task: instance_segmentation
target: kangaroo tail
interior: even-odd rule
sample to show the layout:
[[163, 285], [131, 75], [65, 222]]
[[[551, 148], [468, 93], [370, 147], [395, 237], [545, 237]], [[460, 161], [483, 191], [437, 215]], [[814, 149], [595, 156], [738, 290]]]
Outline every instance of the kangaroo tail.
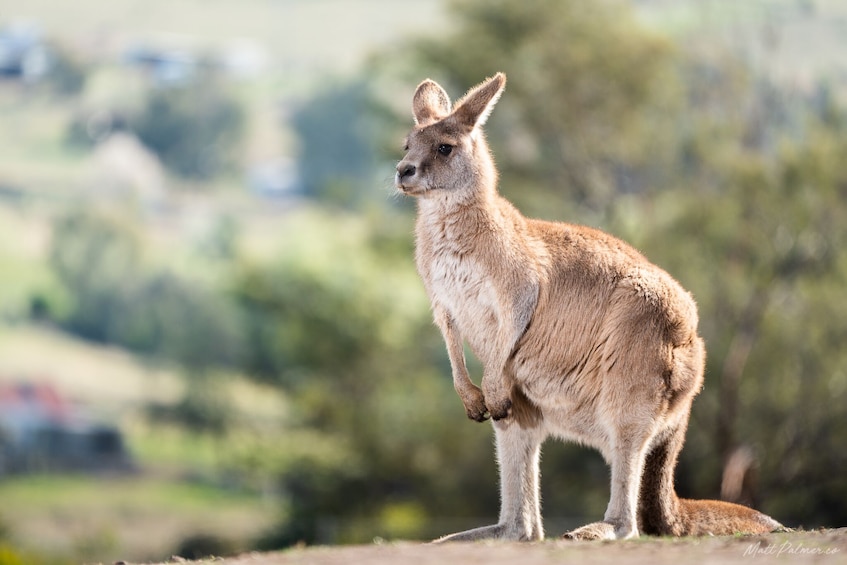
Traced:
[[678, 498], [675, 492], [673, 482], [678, 455], [683, 445], [687, 418], [684, 418], [679, 426], [668, 430], [656, 438], [652, 449], [647, 458], [640, 488], [638, 517], [640, 531], [645, 534], [683, 536], [718, 535], [732, 535], [737, 533], [758, 534], [784, 529], [780, 523], [766, 515], [744, 506], [727, 502], [708, 500], [688, 500]]
[[780, 523], [770, 517], [751, 508], [737, 504], [727, 502], [711, 500], [690, 500], [680, 499], [680, 522], [685, 526], [684, 531], [681, 535], [698, 536], [703, 535], [731, 535], [739, 533], [750, 534], [761, 534], [784, 529]]

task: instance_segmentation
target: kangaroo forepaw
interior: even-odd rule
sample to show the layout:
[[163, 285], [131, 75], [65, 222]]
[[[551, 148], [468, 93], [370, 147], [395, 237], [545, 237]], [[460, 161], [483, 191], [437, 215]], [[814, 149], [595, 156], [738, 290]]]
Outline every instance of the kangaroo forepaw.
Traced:
[[512, 407], [511, 390], [502, 379], [495, 379], [490, 375], [483, 376], [482, 387], [482, 391], [487, 409], [492, 419], [496, 421], [504, 419], [508, 417]]
[[469, 419], [473, 420], [477, 422], [483, 422], [489, 419], [489, 414], [484, 405], [481, 407], [466, 407], [466, 413]]
[[474, 387], [461, 396], [468, 418], [475, 421], [480, 422], [486, 421], [488, 419], [489, 415], [482, 392], [479, 388]]
[[505, 399], [495, 403], [489, 404], [487, 403], [489, 413], [494, 420], [497, 421], [507, 418], [511, 409], [512, 405], [511, 399], [507, 397]]

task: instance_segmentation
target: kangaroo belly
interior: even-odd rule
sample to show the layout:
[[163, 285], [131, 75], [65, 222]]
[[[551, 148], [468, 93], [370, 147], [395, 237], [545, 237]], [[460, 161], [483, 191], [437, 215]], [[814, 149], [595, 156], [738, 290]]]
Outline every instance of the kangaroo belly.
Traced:
[[522, 392], [542, 413], [551, 433], [590, 445], [604, 452], [608, 446], [607, 432], [610, 422], [627, 419], [634, 406], [660, 420], [667, 410], [671, 393], [682, 385], [675, 381], [689, 375], [676, 367], [673, 336], [667, 329], [665, 306], [657, 303], [643, 292], [615, 279], [604, 285], [606, 279], [598, 278], [584, 289], [570, 283], [568, 292], [559, 292], [556, 286], [543, 290], [536, 314], [510, 360], [509, 371]]

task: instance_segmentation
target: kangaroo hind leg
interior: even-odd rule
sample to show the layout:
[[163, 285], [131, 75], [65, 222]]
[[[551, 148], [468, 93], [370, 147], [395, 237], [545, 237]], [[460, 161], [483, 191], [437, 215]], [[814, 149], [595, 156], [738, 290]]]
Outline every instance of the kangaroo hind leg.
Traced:
[[577, 540], [628, 539], [639, 535], [637, 514], [640, 487], [645, 461], [653, 433], [653, 426], [651, 422], [646, 421], [640, 423], [630, 422], [626, 425], [619, 426], [615, 432], [610, 450], [606, 455], [611, 467], [611, 496], [603, 521], [586, 525], [564, 534], [563, 538]]

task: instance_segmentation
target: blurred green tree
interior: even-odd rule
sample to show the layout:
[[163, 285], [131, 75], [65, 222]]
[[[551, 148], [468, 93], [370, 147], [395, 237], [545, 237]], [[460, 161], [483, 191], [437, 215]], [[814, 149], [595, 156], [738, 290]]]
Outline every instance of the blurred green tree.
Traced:
[[[702, 329], [711, 349], [706, 388], [695, 408], [688, 449], [682, 455], [692, 490], [715, 493], [721, 476], [721, 468], [739, 448], [750, 448], [757, 458], [749, 472], [759, 471], [759, 488], [752, 500], [787, 523], [799, 524], [834, 524], [847, 520], [847, 507], [830, 501], [846, 499], [847, 481], [827, 470], [845, 467], [845, 456], [838, 446], [847, 438], [845, 354], [839, 344], [847, 334], [845, 302], [837, 297], [846, 281], [845, 257], [847, 210], [847, 169], [841, 156], [846, 148], [842, 131], [812, 120], [803, 136], [785, 138], [771, 151], [750, 142], [750, 137], [714, 138], [698, 151], [701, 174], [691, 174], [673, 206], [675, 217], [669, 221], [651, 213], [658, 226], [645, 246], [655, 249], [664, 263], [684, 277], [700, 303]], [[669, 191], [653, 205], [666, 210], [673, 193]], [[668, 233], [674, 234], [674, 246], [663, 242]], [[752, 128], [749, 116], [740, 123]], [[713, 142], [721, 148], [706, 148]], [[732, 129], [740, 122], [733, 118]]]
[[237, 414], [226, 395], [223, 379], [218, 375], [190, 369], [184, 375], [186, 385], [181, 399], [175, 404], [150, 403], [146, 408], [147, 417], [154, 426], [165, 425], [176, 425], [196, 435], [207, 435], [214, 440], [220, 458], [224, 452], [226, 435], [235, 427]]
[[203, 371], [215, 367], [237, 365], [241, 354], [241, 319], [235, 306], [224, 293], [214, 291], [198, 281], [189, 281], [170, 272], [153, 268], [143, 261], [140, 238], [126, 218], [91, 212], [73, 212], [56, 220], [50, 254], [51, 265], [68, 299], [66, 311], [57, 313], [65, 328], [88, 339], [120, 345], [140, 353], [161, 356], [193, 370]]
[[653, 124], [646, 110], [663, 104], [672, 51], [669, 41], [637, 24], [629, 6], [619, 1], [565, 0], [538, 0], [534, 2], [454, 0], [450, 3], [454, 24], [452, 33], [419, 41], [414, 51], [416, 80], [430, 72], [456, 94], [500, 70], [508, 74], [508, 92], [486, 127], [500, 164], [503, 192], [529, 213], [554, 217], [572, 213], [576, 204], [592, 214], [602, 215], [617, 194], [647, 189], [649, 179], [638, 177], [644, 162], [655, 156], [655, 148], [643, 142], [645, 133]]
[[365, 81], [354, 80], [328, 87], [297, 108], [292, 118], [292, 125], [299, 141], [297, 156], [298, 170], [305, 194], [325, 205], [346, 208], [356, 208], [374, 195], [375, 145], [374, 122], [368, 118], [368, 109], [372, 96]]
[[46, 80], [51, 90], [59, 96], [70, 97], [78, 95], [86, 86], [88, 69], [85, 64], [73, 53], [63, 46], [58, 44], [54, 44], [49, 47], [49, 65]]
[[607, 227], [640, 246], [648, 256], [677, 276], [699, 301], [702, 333], [707, 341], [709, 353], [705, 389], [695, 404], [688, 439], [677, 475], [683, 495], [714, 498], [720, 491], [728, 495], [725, 481], [733, 475], [732, 460], [741, 450], [753, 455], [742, 470], [746, 490], [741, 501], [755, 504], [789, 524], [831, 524], [845, 521], [847, 506], [828, 501], [844, 499], [847, 481], [823, 471], [844, 466], [844, 457], [835, 446], [845, 440], [843, 375], [844, 355], [832, 340], [846, 332], [841, 302], [832, 294], [844, 285], [845, 214], [845, 169], [839, 156], [844, 150], [844, 110], [815, 96], [805, 96], [760, 78], [733, 57], [684, 52], [677, 63], [681, 96], [674, 126], [665, 133], [668, 151], [661, 159], [667, 167], [655, 191], [626, 195], [611, 203]]
[[105, 216], [90, 215], [82, 212], [73, 212], [61, 217], [55, 222], [50, 253], [50, 265], [72, 301], [66, 322], [69, 330], [96, 341], [108, 341], [121, 321], [119, 314], [123, 305], [118, 290], [127, 288], [137, 273], [141, 250], [138, 234], [125, 224]]
[[[251, 373], [284, 389], [292, 401], [292, 420], [280, 447], [264, 446], [248, 454], [244, 466], [256, 468], [256, 459], [275, 452], [270, 472], [287, 502], [288, 511], [278, 529], [264, 543], [280, 546], [297, 542], [361, 541], [375, 536], [376, 518], [389, 505], [410, 501], [420, 505], [421, 515], [477, 515], [480, 503], [491, 513], [496, 490], [488, 442], [470, 441], [471, 437], [488, 438], [488, 427], [465, 426], [466, 417], [452, 388], [446, 357], [437, 332], [433, 332], [426, 299], [410, 259], [398, 263], [393, 255], [382, 255], [384, 232], [358, 218], [325, 213], [289, 219], [291, 240], [298, 244], [286, 247], [273, 262], [245, 265], [235, 287], [248, 321], [246, 365]], [[488, 469], [489, 481], [479, 481], [480, 469]], [[436, 365], [443, 370], [441, 376], [432, 372]], [[310, 438], [304, 446], [296, 437]]]
[[238, 163], [240, 146], [246, 124], [245, 113], [239, 101], [231, 94], [222, 80], [210, 70], [184, 85], [151, 90], [141, 111], [130, 121], [130, 125], [144, 144], [157, 154], [167, 168], [184, 178], [206, 180]]

